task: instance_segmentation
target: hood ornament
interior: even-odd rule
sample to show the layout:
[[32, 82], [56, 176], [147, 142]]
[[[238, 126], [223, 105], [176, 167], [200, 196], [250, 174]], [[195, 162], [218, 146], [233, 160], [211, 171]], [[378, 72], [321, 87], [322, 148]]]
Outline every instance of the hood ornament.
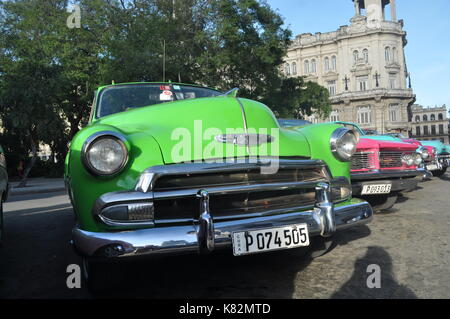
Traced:
[[275, 139], [273, 136], [264, 134], [224, 134], [222, 135], [217, 135], [215, 138], [217, 142], [222, 143], [233, 144], [237, 146], [259, 146], [268, 143], [272, 143]]

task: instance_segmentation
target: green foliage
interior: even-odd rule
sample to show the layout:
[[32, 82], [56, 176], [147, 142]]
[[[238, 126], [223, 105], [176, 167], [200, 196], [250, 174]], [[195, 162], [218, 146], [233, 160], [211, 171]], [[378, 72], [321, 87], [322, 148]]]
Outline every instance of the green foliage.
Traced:
[[224, 91], [238, 86], [241, 96], [259, 100], [265, 103], [282, 117], [300, 117], [313, 111], [325, 116], [330, 112], [327, 90], [312, 82], [306, 82], [301, 78], [283, 78], [280, 70], [292, 33], [283, 26], [283, 19], [263, 0], [87, 0], [69, 1], [81, 7], [81, 29], [71, 29], [66, 26], [68, 0], [5, 0], [0, 5], [0, 115], [4, 131], [0, 142], [5, 144], [6, 151], [25, 159], [41, 142], [49, 145], [59, 162], [63, 162], [68, 143], [81, 127], [87, 123], [95, 87], [110, 83], [169, 80], [207, 85]]

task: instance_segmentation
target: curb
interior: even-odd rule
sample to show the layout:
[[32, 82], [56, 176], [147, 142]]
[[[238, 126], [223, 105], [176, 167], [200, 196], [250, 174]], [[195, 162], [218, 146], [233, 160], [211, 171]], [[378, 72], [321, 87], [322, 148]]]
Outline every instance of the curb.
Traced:
[[34, 194], [49, 193], [65, 191], [66, 190], [64, 186], [60, 186], [60, 187], [47, 188], [41, 189], [36, 189], [32, 190], [11, 188], [10, 191], [9, 195], [11, 196], [22, 195], [29, 195]]

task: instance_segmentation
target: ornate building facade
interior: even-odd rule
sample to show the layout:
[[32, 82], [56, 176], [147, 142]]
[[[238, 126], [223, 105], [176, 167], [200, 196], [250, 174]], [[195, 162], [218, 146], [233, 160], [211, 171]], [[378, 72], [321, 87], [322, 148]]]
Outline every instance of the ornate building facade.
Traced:
[[444, 105], [441, 107], [427, 108], [420, 105], [413, 105], [412, 110], [413, 118], [411, 135], [415, 138], [421, 140], [440, 140], [445, 143], [449, 145], [449, 124], [448, 111], [446, 106]]
[[405, 59], [404, 48], [407, 42], [402, 20], [397, 21], [395, 0], [353, 0], [355, 8], [355, 13], [348, 26], [341, 26], [337, 31], [325, 33], [307, 33], [298, 35], [294, 40], [285, 59], [284, 71], [287, 76], [305, 76], [307, 80], [315, 81], [328, 89], [330, 93], [333, 110], [329, 119], [316, 119], [314, 115], [310, 118], [313, 122], [334, 121], [346, 121], [359, 123], [363, 129], [377, 130], [381, 133], [402, 133], [407, 135], [411, 129], [410, 123], [412, 116], [411, 107], [415, 100], [415, 96], [412, 91]]

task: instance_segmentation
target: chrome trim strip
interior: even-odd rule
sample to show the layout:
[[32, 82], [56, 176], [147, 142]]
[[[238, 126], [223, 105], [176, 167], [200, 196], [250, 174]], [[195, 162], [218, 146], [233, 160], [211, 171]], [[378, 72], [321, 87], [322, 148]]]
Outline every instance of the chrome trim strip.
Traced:
[[[236, 99], [236, 100], [239, 104], [241, 109], [243, 120], [244, 130], [246, 135], [248, 135], [248, 126], [247, 119], [244, 106], [243, 105], [241, 101], [237, 96]], [[248, 140], [246, 140], [246, 144], [247, 154], [250, 155], [251, 155], [250, 149], [250, 145], [248, 144]]]
[[[199, 243], [195, 225], [184, 225], [186, 226], [161, 227], [131, 231], [97, 233], [84, 231], [78, 228], [73, 229], [73, 243], [76, 250], [85, 257], [107, 257], [101, 253], [110, 246], [120, 247], [120, 255], [108, 258], [121, 258], [145, 255], [149, 256], [162, 254], [169, 255], [184, 253], [194, 253], [199, 251]], [[266, 228], [282, 227], [307, 222], [310, 236], [319, 236], [324, 228], [317, 217], [321, 210], [317, 208], [312, 210], [280, 215], [223, 222], [215, 222], [214, 227], [214, 242], [215, 248], [229, 248], [231, 244], [231, 234], [236, 231], [241, 231]], [[337, 231], [370, 222], [373, 217], [372, 207], [365, 201], [354, 199], [347, 205], [342, 204], [334, 206], [335, 225]]]

